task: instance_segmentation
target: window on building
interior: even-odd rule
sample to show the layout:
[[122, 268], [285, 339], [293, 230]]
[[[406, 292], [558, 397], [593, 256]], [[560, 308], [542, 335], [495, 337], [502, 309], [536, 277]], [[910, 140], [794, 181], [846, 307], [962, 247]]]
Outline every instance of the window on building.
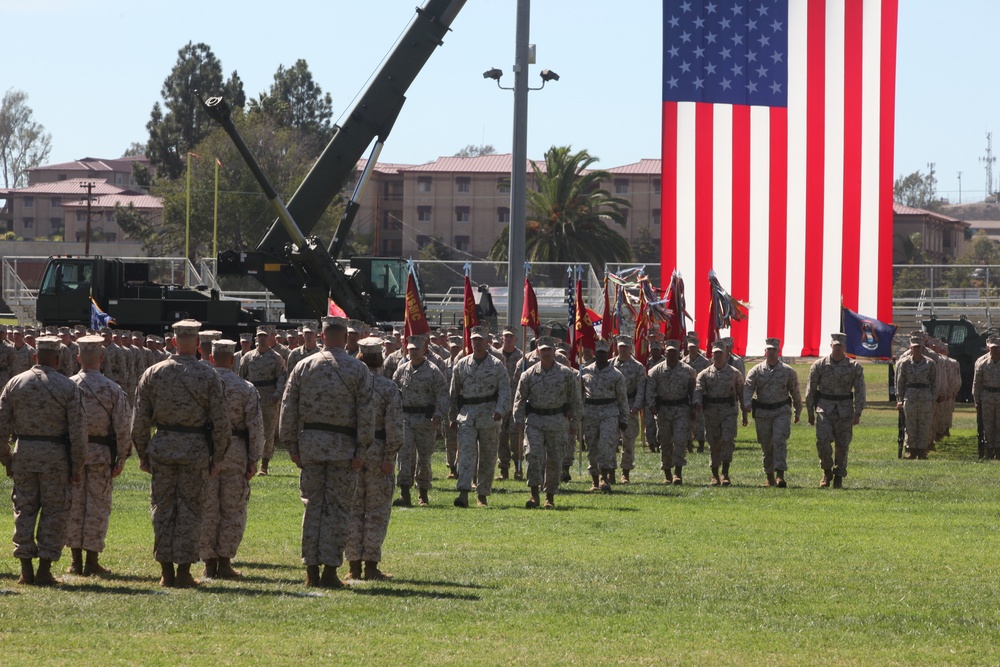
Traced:
[[616, 195], [627, 195], [629, 192], [629, 179], [614, 179], [614, 190]]
[[50, 227], [52, 232], [62, 232], [64, 225], [63, 219], [58, 217], [50, 217]]
[[24, 217], [22, 220], [23, 227], [26, 229], [34, 229], [34, 217]]
[[950, 230], [946, 230], [943, 235], [943, 248], [951, 248], [952, 244], [952, 233]]
[[416, 241], [418, 249], [423, 249], [433, 241], [429, 235], [419, 235], [416, 237]]
[[109, 210], [105, 214], [105, 220], [108, 222], [114, 222], [115, 220], [115, 216], [114, 211]]
[[401, 212], [395, 211], [383, 211], [382, 216], [382, 228], [386, 230], [400, 230], [402, 226], [400, 219]]
[[432, 222], [432, 207], [428, 206], [418, 206], [417, 209], [417, 218], [418, 222]]
[[61, 206], [61, 197], [52, 197], [51, 200], [51, 207], [55, 208]]
[[462, 223], [466, 223], [470, 221], [471, 210], [470, 207], [463, 206], [459, 206], [455, 208], [456, 218], [456, 222]]
[[509, 224], [510, 222], [510, 212], [509, 208], [505, 207], [497, 207], [497, 219], [498, 223]]
[[661, 209], [657, 208], [652, 210], [651, 215], [652, 221], [653, 226], [659, 226], [661, 223]]
[[78, 210], [76, 213], [76, 222], [86, 222], [87, 216], [86, 211]]
[[384, 256], [402, 256], [402, 239], [384, 239], [381, 242], [382, 247], [380, 253]]
[[67, 175], [65, 174], [58, 174], [57, 176], [57, 180], [60, 181], [68, 180], [67, 179]]
[[34, 197], [23, 197], [23, 208], [34, 208]]
[[656, 195], [661, 195], [661, 182], [658, 178], [654, 177], [652, 184], [653, 193]]
[[458, 193], [471, 193], [471, 178], [467, 177], [458, 177], [455, 179], [456, 185], [456, 189]]
[[124, 175], [118, 172], [115, 176], [115, 184], [119, 186], [123, 185], [124, 183]]
[[430, 193], [432, 190], [432, 179], [429, 177], [418, 177], [417, 182], [418, 188], [418, 192], [423, 193]]
[[454, 246], [456, 250], [463, 252], [469, 252], [470, 248], [470, 237], [466, 235], [456, 235], [454, 238]]
[[510, 192], [510, 178], [505, 176], [506, 177], [499, 177], [497, 180], [497, 192], [506, 194]]

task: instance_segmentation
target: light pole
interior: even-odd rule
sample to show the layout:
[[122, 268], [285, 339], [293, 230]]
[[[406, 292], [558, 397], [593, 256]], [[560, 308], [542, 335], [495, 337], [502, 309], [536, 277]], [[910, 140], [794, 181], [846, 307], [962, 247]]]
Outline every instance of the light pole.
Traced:
[[542, 85], [536, 88], [529, 88], [527, 76], [533, 50], [529, 45], [530, 0], [518, 0], [516, 14], [515, 59], [514, 69], [514, 87], [504, 87], [499, 83], [503, 73], [499, 68], [493, 68], [483, 73], [483, 77], [495, 80], [499, 88], [514, 91], [514, 112], [510, 202], [509, 246], [508, 253], [508, 301], [507, 324], [512, 327], [520, 325], [523, 296], [521, 289], [524, 279], [526, 208], [527, 120], [527, 94], [529, 90], [539, 90], [550, 80], [559, 81], [559, 75], [549, 70], [541, 70]]

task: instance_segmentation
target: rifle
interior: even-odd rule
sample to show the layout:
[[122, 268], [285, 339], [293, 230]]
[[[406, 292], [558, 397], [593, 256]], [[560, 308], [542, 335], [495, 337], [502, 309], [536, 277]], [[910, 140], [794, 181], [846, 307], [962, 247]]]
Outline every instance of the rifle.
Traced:
[[897, 458], [903, 458], [903, 453], [905, 437], [905, 428], [906, 420], [904, 411], [900, 408], [898, 411], [898, 426], [897, 449]]
[[983, 419], [981, 409], [977, 406], [976, 415], [977, 413], [977, 441], [978, 457], [981, 462], [986, 459], [986, 439], [983, 424]]

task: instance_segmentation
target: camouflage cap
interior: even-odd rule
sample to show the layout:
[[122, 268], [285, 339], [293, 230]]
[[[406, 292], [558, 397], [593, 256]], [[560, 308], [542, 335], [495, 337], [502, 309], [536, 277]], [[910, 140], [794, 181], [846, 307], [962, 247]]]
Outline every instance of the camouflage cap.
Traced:
[[631, 346], [633, 343], [632, 337], [623, 334], [616, 336], [616, 346]]
[[541, 336], [535, 343], [535, 347], [540, 350], [546, 349], [550, 350], [558, 345], [559, 341], [552, 336]]
[[316, 323], [312, 321], [306, 321], [301, 327], [301, 333], [318, 333], [319, 329]]
[[664, 345], [663, 341], [657, 340], [650, 340], [650, 350], [664, 350]]
[[41, 336], [36, 341], [36, 350], [40, 352], [43, 351], [51, 351], [58, 352], [61, 348], [62, 342], [57, 336]]
[[726, 352], [728, 348], [725, 343], [720, 340], [714, 342], [711, 346], [711, 350], [713, 354], [716, 352]]
[[323, 330], [330, 329], [347, 330], [348, 328], [349, 321], [346, 317], [329, 316], [322, 318], [322, 326]]
[[694, 335], [688, 335], [685, 340], [686, 347], [692, 347], [690, 346], [698, 347], [700, 346], [700, 342], [698, 337], [695, 333]]
[[670, 350], [672, 349], [678, 351], [680, 350], [680, 343], [677, 339], [672, 339], [666, 341], [664, 345], [664, 350]]
[[260, 325], [257, 327], [256, 334], [258, 336], [263, 335], [267, 336], [270, 335], [270, 330], [268, 326], [264, 325]]
[[412, 335], [407, 338], [407, 349], [417, 349], [422, 347], [425, 341], [425, 337], [422, 335]]
[[359, 334], [364, 333], [367, 329], [367, 324], [359, 320], [353, 319], [349, 319], [346, 326], [348, 333], [355, 333]]
[[837, 332], [831, 334], [831, 339], [830, 346], [838, 345], [842, 346], [846, 344], [846, 334]]
[[72, 331], [69, 327], [58, 327], [57, 330], [57, 335], [63, 336], [64, 335], [71, 335]]
[[381, 354], [383, 341], [380, 337], [371, 336], [362, 339], [358, 341], [360, 351], [364, 354]]
[[594, 341], [594, 352], [611, 352], [611, 341], [602, 338]]
[[76, 342], [82, 352], [92, 351], [97, 348], [103, 348], [104, 338], [98, 335], [88, 335], [78, 338]]
[[234, 354], [238, 342], [228, 339], [219, 338], [212, 341], [212, 347], [211, 351], [213, 355], [224, 353]]
[[992, 335], [987, 340], [987, 347], [1000, 347], [1000, 336]]
[[918, 346], [923, 348], [924, 341], [922, 336], [910, 336], [910, 347]]
[[484, 326], [473, 326], [470, 331], [470, 338], [489, 338], [488, 328]]
[[463, 340], [461, 336], [449, 336], [448, 342], [449, 346], [462, 347], [463, 345]]
[[517, 334], [514, 328], [509, 326], [505, 326], [502, 330], [501, 336], [508, 336], [508, 335], [516, 337]]
[[81, 324], [78, 324], [73, 327], [74, 331], [82, 333], [87, 331], [87, 327]]
[[175, 322], [172, 327], [175, 336], [196, 336], [200, 329], [201, 323], [192, 319], [188, 319]]
[[200, 344], [207, 344], [217, 340], [221, 339], [223, 335], [221, 331], [213, 330], [205, 330], [198, 333]]
[[764, 349], [780, 349], [781, 343], [780, 339], [776, 338], [766, 338], [765, 341]]

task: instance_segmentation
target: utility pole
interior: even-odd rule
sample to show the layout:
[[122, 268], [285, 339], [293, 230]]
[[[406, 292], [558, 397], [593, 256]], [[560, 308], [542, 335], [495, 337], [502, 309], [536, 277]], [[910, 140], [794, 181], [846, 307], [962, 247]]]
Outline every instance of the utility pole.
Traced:
[[985, 199], [989, 201], [993, 193], [993, 164], [996, 160], [992, 150], [992, 132], [986, 132], [987, 141], [986, 156], [979, 159], [985, 165], [986, 177], [986, 195]]
[[92, 200], [93, 202], [92, 191], [94, 187], [94, 182], [85, 182], [80, 185], [81, 188], [85, 188], [87, 191], [87, 197], [86, 201], [87, 205], [85, 241], [85, 255], [89, 257], [90, 253], [91, 223], [92, 221]]
[[517, 0], [516, 12], [514, 83], [514, 118], [512, 156], [511, 194], [508, 259], [508, 302], [507, 325], [515, 327], [520, 324], [523, 295], [521, 289], [524, 279], [526, 208], [528, 82], [529, 48], [530, 0]]
[[959, 189], [959, 204], [963, 203], [962, 202], [962, 171], [958, 171], [957, 173]]

